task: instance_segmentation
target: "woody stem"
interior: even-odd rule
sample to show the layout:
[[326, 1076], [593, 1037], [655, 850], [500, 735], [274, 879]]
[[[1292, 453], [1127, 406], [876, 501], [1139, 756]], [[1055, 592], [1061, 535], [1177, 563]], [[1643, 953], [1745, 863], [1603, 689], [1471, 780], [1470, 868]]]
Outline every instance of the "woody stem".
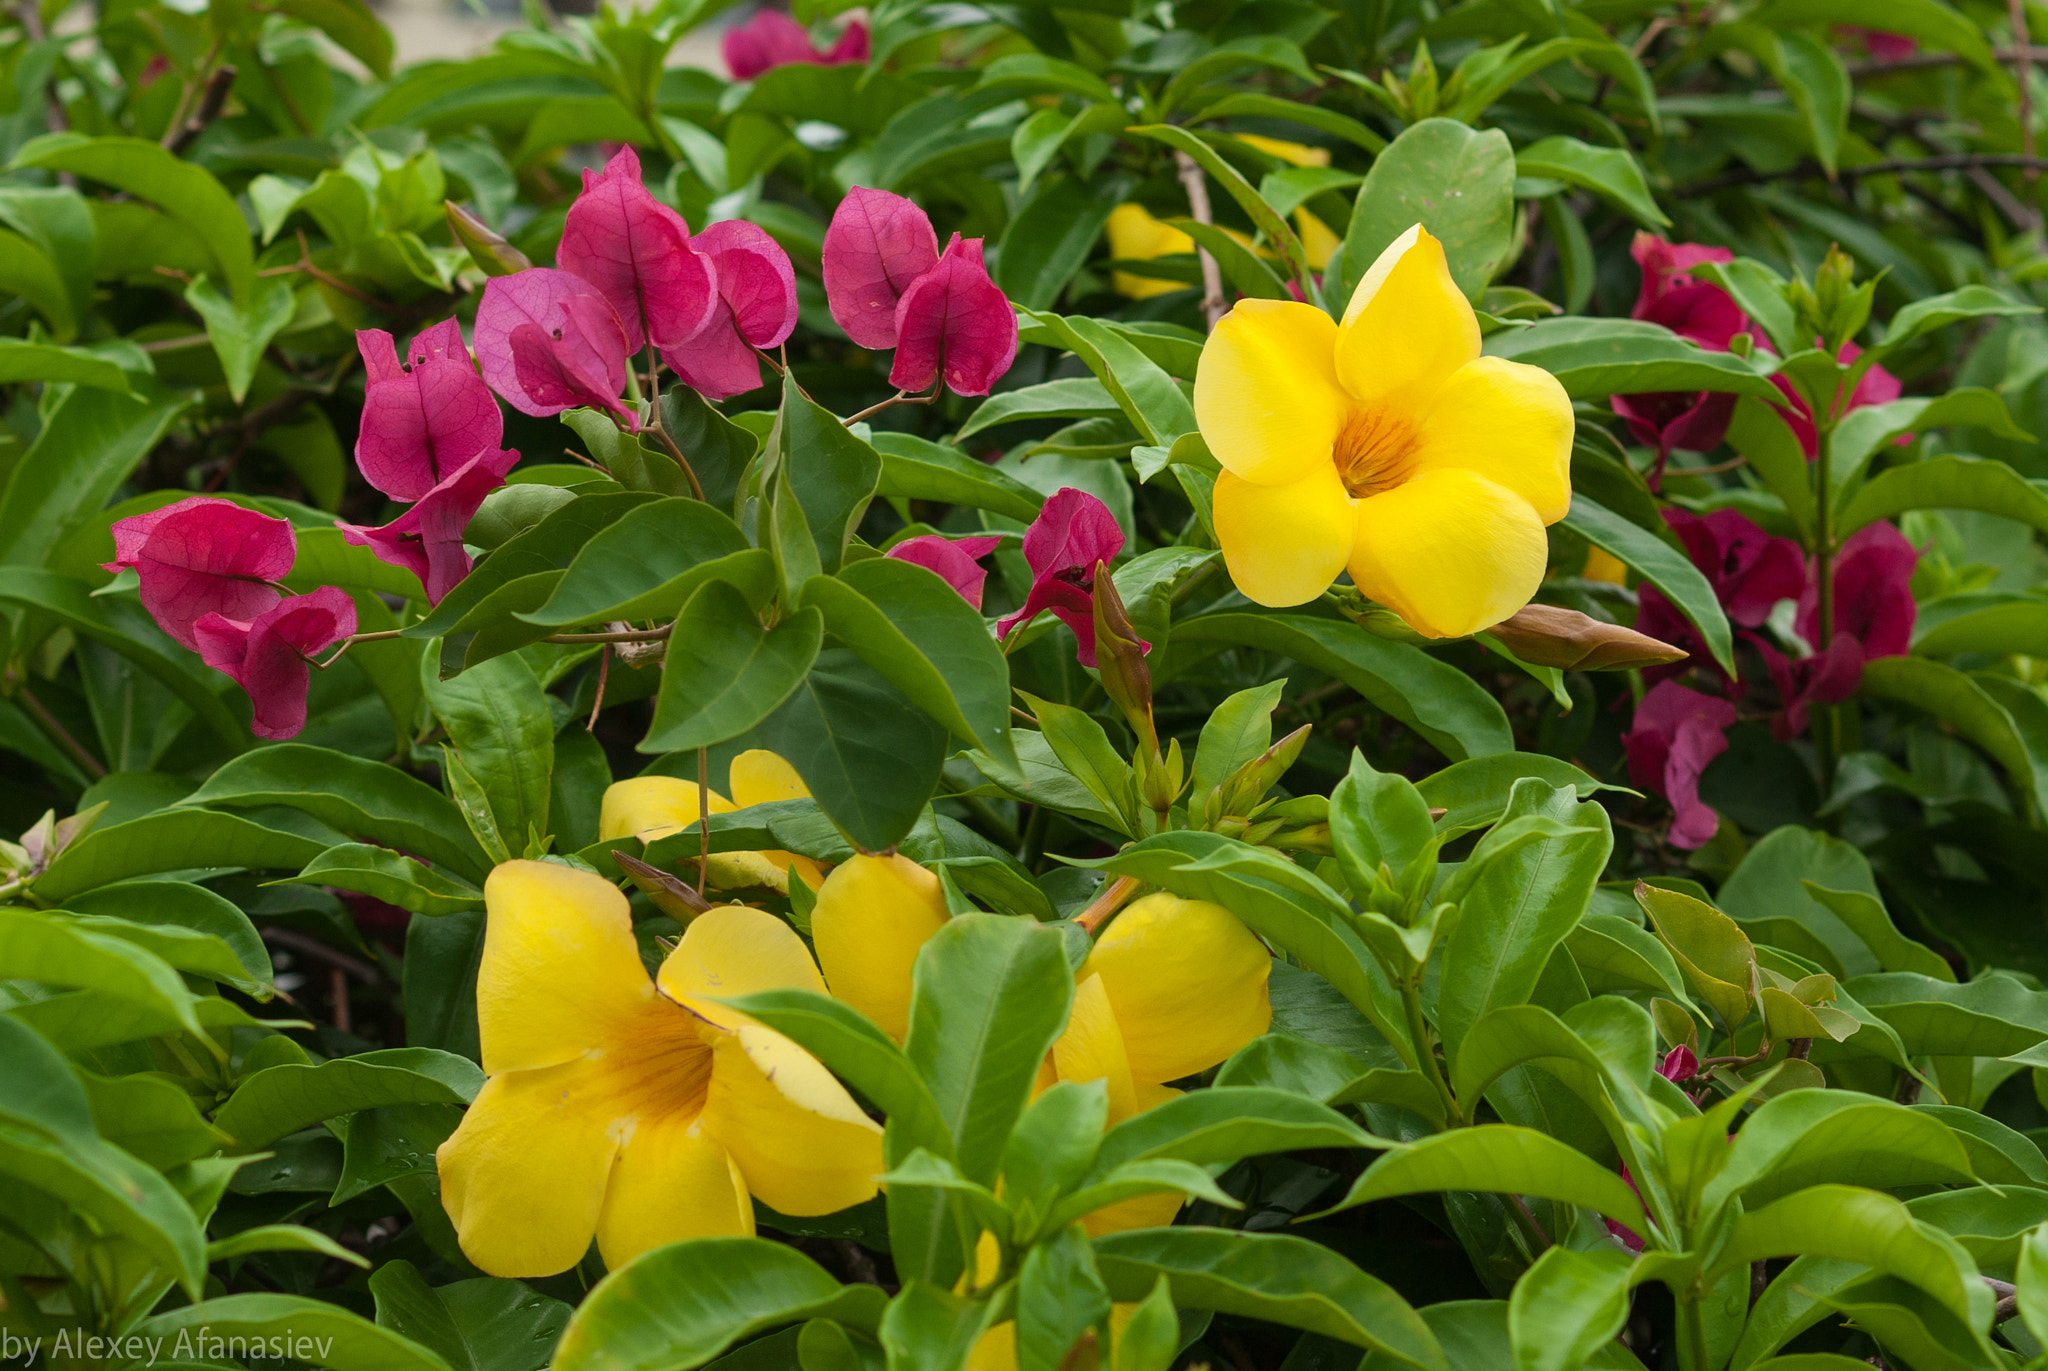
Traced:
[[[1214, 223], [1204, 171], [1189, 154], [1176, 150], [1174, 154], [1178, 176], [1186, 192], [1192, 217], [1197, 222], [1206, 226]], [[1204, 287], [1201, 306], [1210, 329], [1214, 330], [1226, 311], [1220, 267], [1211, 254], [1198, 245], [1197, 252]]]
[[688, 480], [693, 496], [703, 502], [707, 498], [692, 466], [672, 437], [668, 435], [662, 422], [658, 392], [652, 398], [650, 410], [652, 416], [650, 430], [656, 436]]

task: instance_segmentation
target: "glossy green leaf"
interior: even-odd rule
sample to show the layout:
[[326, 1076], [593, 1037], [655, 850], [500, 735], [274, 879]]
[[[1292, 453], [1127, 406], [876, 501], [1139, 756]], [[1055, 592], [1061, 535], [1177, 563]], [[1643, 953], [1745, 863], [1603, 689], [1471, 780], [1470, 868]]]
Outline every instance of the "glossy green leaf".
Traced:
[[522, 845], [529, 830], [548, 834], [549, 778], [553, 763], [554, 721], [539, 681], [523, 657], [508, 655], [495, 658], [448, 681], [439, 680], [430, 663], [423, 663], [423, 686], [429, 703], [466, 767], [485, 788], [498, 829], [511, 844]]
[[764, 600], [774, 579], [748, 564], [766, 556], [751, 547], [733, 521], [703, 501], [674, 497], [634, 508], [584, 543], [544, 606], [517, 617], [543, 626], [598, 625], [614, 621], [666, 620], [682, 607], [708, 577], [755, 588]]
[[2047, 742], [2022, 729], [2012, 712], [1986, 688], [1988, 683], [1937, 662], [1919, 657], [1902, 656], [1867, 661], [1858, 693], [1917, 708], [1944, 721], [1994, 759], [2006, 771], [2009, 783], [2026, 804], [2048, 813], [2048, 754], [2038, 750]]
[[1916, 509], [1951, 509], [1974, 510], [2020, 521], [2048, 531], [2048, 489], [2025, 478], [2004, 462], [1957, 455], [1945, 455], [1888, 468], [1869, 480], [1844, 506], [1837, 521], [1837, 536], [1845, 536], [1868, 524]]
[[1567, 318], [1541, 321], [1526, 328], [1498, 332], [1485, 340], [1485, 352], [1551, 371], [1574, 399], [1673, 390], [1712, 390], [1772, 399], [1779, 394], [1767, 379], [1734, 354], [1705, 350], [1654, 323], [1621, 319]]
[[1798, 1090], [1768, 1100], [1743, 1124], [1721, 1170], [1704, 1189], [1702, 1206], [1709, 1212], [1727, 1200], [1740, 1197], [1749, 1211], [1810, 1185], [1837, 1182], [1882, 1189], [1915, 1184], [1967, 1183], [1973, 1176], [1964, 1148], [1941, 1121], [1887, 1101], [1849, 1091]]
[[215, 1114], [214, 1124], [236, 1140], [237, 1149], [248, 1152], [324, 1119], [359, 1110], [395, 1104], [467, 1103], [484, 1082], [481, 1071], [468, 1059], [434, 1049], [414, 1047], [378, 1050], [310, 1065], [288, 1063], [265, 1068], [246, 1078]]
[[1121, 194], [1116, 186], [1098, 187], [1070, 177], [1041, 182], [1034, 193], [1020, 206], [1007, 227], [995, 275], [998, 284], [1012, 300], [1028, 309], [1052, 308], [1071, 279], [1088, 258]]
[[1614, 1250], [1582, 1252], [1554, 1246], [1544, 1252], [1514, 1286], [1508, 1309], [1508, 1325], [1516, 1371], [1569, 1371], [1589, 1364], [1589, 1357], [1617, 1336], [1628, 1316], [1632, 1261], [1628, 1254]]
[[1700, 633], [1717, 662], [1734, 670], [1732, 631], [1712, 587], [1691, 561], [1661, 540], [1576, 492], [1564, 524], [1639, 572], [1668, 597]]
[[482, 890], [429, 868], [404, 854], [370, 844], [344, 844], [317, 852], [298, 875], [280, 883], [322, 885], [361, 893], [414, 912], [429, 915], [451, 914], [481, 906]]
[[282, 1349], [298, 1359], [337, 1371], [452, 1371], [445, 1359], [429, 1348], [332, 1303], [290, 1295], [261, 1293], [224, 1296], [154, 1316], [135, 1327], [136, 1334], [175, 1348], [182, 1337], [197, 1356], [223, 1355], [229, 1338], [242, 1338], [243, 1344]]
[[723, 581], [702, 584], [674, 622], [651, 729], [637, 747], [644, 752], [662, 753], [706, 747], [745, 734], [790, 697], [809, 671], [821, 647], [824, 621], [816, 610], [808, 607], [766, 630], [743, 593]]
[[1547, 177], [1580, 187], [1610, 201], [1640, 223], [1653, 229], [1671, 223], [1658, 207], [1633, 156], [1624, 148], [1596, 147], [1567, 136], [1546, 137], [1519, 150], [1515, 155], [1516, 174], [1525, 177]]
[[969, 506], [1027, 522], [1035, 517], [1045, 497], [959, 449], [903, 433], [883, 432], [874, 434], [873, 444], [882, 461], [879, 495]]
[[2015, 300], [1984, 285], [1971, 284], [1954, 291], [1914, 301], [1897, 312], [1886, 329], [1878, 346], [1886, 350], [1898, 347], [1931, 331], [1965, 319], [1993, 316], [2014, 316], [2040, 313], [2039, 306]]
[[1413, 123], [1375, 159], [1359, 194], [1343, 247], [1344, 278], [1341, 299], [1348, 301], [1354, 286], [1389, 245], [1418, 221], [1443, 244], [1453, 279], [1469, 298], [1476, 299], [1508, 254], [1513, 216], [1514, 155], [1505, 134], [1496, 129], [1478, 131], [1452, 119], [1436, 118]]
[[398, 1259], [381, 1264], [367, 1282], [376, 1302], [377, 1323], [436, 1351], [454, 1371], [541, 1371], [571, 1314], [569, 1305], [540, 1294], [521, 1282], [503, 1279], [470, 1279], [432, 1288], [409, 1261]]
[[1393, 1196], [1448, 1190], [1473, 1190], [1526, 1195], [1589, 1208], [1641, 1233], [1649, 1227], [1636, 1193], [1615, 1174], [1564, 1143], [1531, 1129], [1507, 1124], [1489, 1124], [1439, 1134], [1385, 1155], [1356, 1180], [1337, 1210]]
[[320, 854], [322, 843], [226, 813], [182, 809], [165, 810], [91, 833], [64, 851], [36, 883], [38, 897], [60, 903], [77, 894], [136, 876], [208, 866], [286, 869], [300, 868]]

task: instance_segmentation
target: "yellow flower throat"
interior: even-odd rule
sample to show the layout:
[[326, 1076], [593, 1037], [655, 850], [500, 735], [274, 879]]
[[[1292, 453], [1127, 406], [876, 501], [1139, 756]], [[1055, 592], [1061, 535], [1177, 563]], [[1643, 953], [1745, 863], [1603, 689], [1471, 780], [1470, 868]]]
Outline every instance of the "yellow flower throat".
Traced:
[[1363, 499], [1396, 488], [1412, 477], [1420, 445], [1414, 422], [1382, 409], [1369, 409], [1355, 405], [1350, 408], [1334, 443], [1333, 458], [1340, 478], [1351, 497]]

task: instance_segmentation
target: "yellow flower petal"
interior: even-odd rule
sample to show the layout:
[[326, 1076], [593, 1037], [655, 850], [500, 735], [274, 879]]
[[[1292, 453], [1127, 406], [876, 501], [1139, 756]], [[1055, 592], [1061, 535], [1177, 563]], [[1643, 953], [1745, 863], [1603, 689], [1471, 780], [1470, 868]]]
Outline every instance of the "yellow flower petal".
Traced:
[[1256, 485], [1225, 470], [1215, 484], [1212, 516], [1228, 570], [1239, 590], [1253, 601], [1276, 608], [1304, 603], [1326, 591], [1346, 564], [1356, 535], [1355, 502], [1347, 493], [1333, 465], [1325, 462], [1294, 483], [1283, 485]]
[[[977, 1342], [966, 1363], [965, 1371], [1017, 1371], [1016, 1340], [1016, 1324], [1014, 1320], [1006, 1320], [989, 1328]], [[1135, 1303], [1113, 1303], [1110, 1317], [1111, 1338], [1113, 1348], [1139, 1306]], [[1078, 1362], [1083, 1365], [1096, 1364], [1107, 1366], [1113, 1364], [1113, 1356], [1100, 1354], [1094, 1363]]]
[[745, 1182], [726, 1150], [691, 1120], [669, 1119], [643, 1121], [619, 1153], [597, 1224], [596, 1239], [607, 1267], [614, 1271], [640, 1253], [673, 1242], [708, 1236], [753, 1236], [755, 1229], [752, 1207]]
[[1617, 585], [1626, 585], [1628, 568], [1620, 559], [1596, 546], [1589, 546], [1586, 561], [1581, 574], [1584, 579], [1601, 581]]
[[1105, 986], [1100, 975], [1088, 975], [1079, 982], [1066, 1028], [1054, 1044], [1053, 1055], [1060, 1080], [1084, 1083], [1099, 1079], [1107, 1082], [1109, 1108], [1106, 1126], [1113, 1126], [1140, 1111], [1124, 1041]]
[[1441, 388], [1459, 368], [1480, 355], [1480, 333], [1472, 307], [1451, 278], [1441, 243], [1418, 224], [1390, 245], [1361, 279], [1348, 305], [1336, 341], [1336, 370], [1347, 390], [1369, 411], [1389, 410], [1411, 422], [1420, 418]]
[[[1141, 205], [1126, 202], [1112, 210], [1105, 227], [1112, 259], [1146, 261], [1160, 256], [1195, 252], [1195, 244], [1188, 235], [1159, 221]], [[1112, 285], [1117, 292], [1133, 299], [1141, 299], [1186, 288], [1181, 283], [1119, 271], [1112, 273]]]
[[1165, 1191], [1160, 1193], [1137, 1196], [1097, 1210], [1079, 1220], [1090, 1237], [1100, 1237], [1110, 1233], [1170, 1225], [1185, 1203], [1185, 1196], [1177, 1191]]
[[1312, 147], [1298, 143], [1252, 134], [1241, 133], [1233, 135], [1246, 144], [1300, 167], [1329, 167], [1331, 160], [1330, 151], [1326, 148]]
[[713, 1038], [714, 1068], [702, 1126], [731, 1153], [749, 1189], [771, 1208], [794, 1217], [826, 1214], [863, 1202], [878, 1193], [875, 1177], [883, 1171], [880, 1127], [862, 1113], [849, 1094], [818, 1061], [784, 1036], [753, 1023], [729, 1033], [707, 1028]]
[[1308, 264], [1313, 271], [1323, 271], [1343, 240], [1317, 217], [1305, 209], [1296, 209], [1295, 216], [1297, 228]]
[[1526, 499], [1546, 526], [1558, 522], [1568, 513], [1571, 499], [1570, 460], [1575, 421], [1569, 397], [1554, 376], [1540, 368], [1493, 357], [1481, 357], [1460, 368], [1446, 384], [1419, 428], [1415, 473], [1442, 468], [1473, 470]]
[[1082, 972], [1099, 976], [1114, 1012], [1134, 1082], [1157, 1083], [1176, 1080], [1219, 1064], [1267, 1030], [1272, 1016], [1266, 988], [1272, 960], [1263, 945], [1235, 916], [1221, 906], [1160, 892], [1139, 899], [1117, 915], [1097, 942]]
[[[636, 835], [650, 840], [696, 823], [700, 817], [697, 783], [667, 776], [644, 776], [617, 782], [608, 787], [601, 800], [600, 835], [601, 841]], [[737, 806], [714, 790], [710, 792], [710, 810], [714, 814], [732, 811]]]
[[1405, 484], [1359, 503], [1357, 539], [1349, 569], [1361, 592], [1395, 610], [1412, 627], [1429, 637], [1454, 637], [1476, 632], [1511, 616], [1531, 600], [1546, 568], [1548, 548], [1543, 524], [1527, 500], [1473, 471], [1448, 467], [1423, 474]]
[[479, 1268], [496, 1277], [537, 1277], [558, 1274], [582, 1259], [596, 1230], [607, 1179], [618, 1147], [602, 1082], [579, 1061], [542, 1070], [508, 1072], [488, 1079], [456, 1130], [437, 1150], [442, 1200], [465, 1255]]
[[918, 949], [948, 921], [943, 891], [936, 875], [902, 855], [877, 856], [857, 855], [833, 869], [818, 891], [811, 928], [819, 962], [833, 995], [870, 1018], [899, 1043], [907, 1034], [912, 972]]
[[734, 804], [742, 808], [758, 804], [811, 797], [811, 793], [794, 767], [774, 752], [762, 748], [739, 753], [730, 763], [729, 788]]
[[1215, 457], [1228, 470], [1249, 481], [1267, 485], [1290, 484], [1331, 463], [1333, 447], [1346, 418], [1348, 403], [1333, 363], [1338, 332], [1327, 314], [1318, 308], [1289, 301], [1248, 299], [1239, 301], [1212, 332], [1199, 358], [1193, 401], [1200, 432]]
[[826, 993], [825, 982], [798, 934], [780, 919], [759, 909], [723, 904], [693, 919], [680, 941], [661, 966], [657, 980], [663, 993], [724, 1028], [744, 1021], [744, 1017], [711, 1001], [770, 989], [791, 988]]
[[552, 863], [513, 861], [496, 866], [485, 883], [487, 930], [478, 976], [477, 1003], [484, 1070], [489, 1074], [566, 1063], [605, 1046], [658, 1003], [635, 944], [627, 900], [597, 875]]

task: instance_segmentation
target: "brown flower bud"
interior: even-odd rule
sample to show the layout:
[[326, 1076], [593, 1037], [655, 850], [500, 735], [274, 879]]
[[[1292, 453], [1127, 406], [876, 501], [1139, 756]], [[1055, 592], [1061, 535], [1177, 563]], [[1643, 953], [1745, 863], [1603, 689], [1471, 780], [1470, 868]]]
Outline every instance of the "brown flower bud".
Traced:
[[450, 200], [444, 202], [447, 218], [456, 241], [465, 248], [478, 267], [490, 276], [506, 276], [532, 267], [531, 261], [504, 238], [493, 231], [479, 219]]
[[1098, 561], [1093, 572], [1093, 606], [1097, 668], [1106, 695], [1120, 708], [1149, 751], [1156, 754], [1159, 748], [1152, 718], [1152, 683], [1143, 655], [1148, 645], [1139, 639], [1105, 563]]
[[1664, 664], [1686, 659], [1688, 652], [1627, 628], [1597, 620], [1577, 611], [1534, 603], [1486, 632], [1517, 658], [1532, 665], [1575, 670], [1616, 670]]
[[640, 891], [647, 895], [658, 910], [685, 924], [712, 907], [689, 883], [657, 867], [619, 851], [614, 851], [611, 855], [620, 868]]

